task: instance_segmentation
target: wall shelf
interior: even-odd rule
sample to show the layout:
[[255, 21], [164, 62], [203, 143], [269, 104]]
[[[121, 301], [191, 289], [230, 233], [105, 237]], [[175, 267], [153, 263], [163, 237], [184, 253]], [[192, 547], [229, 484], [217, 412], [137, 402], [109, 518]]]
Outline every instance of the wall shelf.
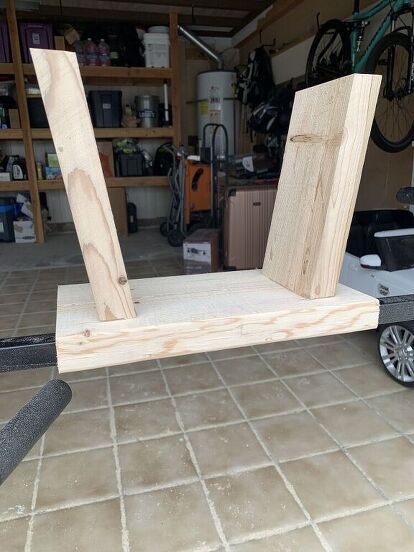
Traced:
[[[174, 129], [171, 127], [164, 127], [160, 128], [95, 128], [94, 131], [96, 139], [113, 138], [150, 138], [148, 139], [157, 138], [173, 138], [174, 134]], [[33, 128], [31, 130], [32, 139], [43, 140], [52, 140], [51, 134], [49, 129]]]
[[[112, 188], [134, 188], [157, 187], [168, 187], [168, 177], [150, 176], [145, 176], [143, 177], [110, 177], [106, 178], [107, 187]], [[64, 190], [64, 184], [62, 179], [55, 179], [53, 180], [39, 180], [38, 185], [39, 191]]]
[[[124, 85], [131, 85], [136, 87], [161, 86], [166, 82], [170, 85], [170, 97], [174, 126], [162, 128], [98, 128], [94, 130], [96, 139], [131, 138], [171, 140], [178, 147], [181, 143], [181, 101], [180, 64], [178, 38], [178, 13], [169, 13], [171, 68], [121, 67], [100, 67], [82, 66], [80, 70], [84, 84], [104, 85], [109, 88]], [[33, 208], [37, 242], [44, 242], [44, 234], [39, 195], [39, 191], [64, 190], [63, 180], [38, 180], [36, 170], [36, 161], [34, 153], [33, 140], [52, 140], [50, 129], [31, 129], [27, 103], [25, 84], [27, 80], [34, 81], [36, 77], [33, 65], [22, 63], [18, 24], [16, 12], [15, 0], [6, 0], [6, 15], [13, 63], [0, 63], [0, 76], [10, 76], [16, 83], [16, 94], [22, 129], [0, 129], [0, 140], [22, 140], [24, 147], [28, 177], [27, 181], [0, 182], [0, 191], [29, 191]], [[115, 177], [106, 179], [107, 187], [168, 187], [168, 177], [130, 177], [122, 178]], [[36, 12], [31, 12], [30, 17], [36, 19]]]

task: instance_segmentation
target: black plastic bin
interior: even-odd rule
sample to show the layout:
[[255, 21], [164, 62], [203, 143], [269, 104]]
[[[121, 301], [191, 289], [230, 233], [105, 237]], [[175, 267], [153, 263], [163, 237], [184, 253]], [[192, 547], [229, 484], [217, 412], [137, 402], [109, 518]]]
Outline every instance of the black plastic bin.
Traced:
[[97, 128], [108, 128], [121, 127], [122, 113], [122, 91], [89, 91], [88, 98], [89, 107], [93, 124]]
[[122, 153], [118, 153], [116, 157], [117, 163], [117, 170], [118, 176], [122, 177], [137, 176], [145, 176], [145, 164], [143, 155], [140, 153], [126, 154]]
[[31, 128], [48, 128], [49, 126], [43, 102], [41, 97], [27, 97], [27, 102], [30, 122]]
[[14, 198], [6, 197], [0, 198], [0, 242], [15, 242], [14, 228], [13, 224], [15, 213], [15, 202]]

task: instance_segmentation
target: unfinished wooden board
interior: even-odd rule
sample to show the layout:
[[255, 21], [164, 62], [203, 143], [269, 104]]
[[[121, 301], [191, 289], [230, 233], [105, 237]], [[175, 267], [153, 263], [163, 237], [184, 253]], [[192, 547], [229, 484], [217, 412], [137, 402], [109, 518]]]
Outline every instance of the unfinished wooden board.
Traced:
[[363, 164], [379, 91], [381, 76], [355, 74], [314, 87], [296, 93], [269, 237], [263, 270], [266, 276], [300, 295], [310, 298], [330, 297], [335, 294], [360, 181]]
[[98, 318], [103, 321], [133, 318], [135, 313], [113, 217], [87, 105], [83, 86], [75, 53], [48, 50], [30, 49], [61, 170], [82, 253], [89, 279], [92, 285]]
[[357, 331], [377, 328], [379, 309], [378, 300], [340, 285], [334, 298], [307, 300], [287, 290], [265, 277], [261, 270], [130, 280], [133, 301], [139, 303], [139, 316], [133, 320], [121, 320], [102, 323], [97, 320], [90, 284], [62, 286], [58, 289], [56, 340], [59, 371], [63, 373], [165, 357], [232, 348], [271, 342]]

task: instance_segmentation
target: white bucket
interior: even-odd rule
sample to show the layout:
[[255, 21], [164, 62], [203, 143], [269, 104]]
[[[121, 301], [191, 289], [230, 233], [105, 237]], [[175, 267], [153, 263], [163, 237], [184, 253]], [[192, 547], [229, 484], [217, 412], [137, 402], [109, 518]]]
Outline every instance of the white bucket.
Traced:
[[168, 34], [156, 33], [144, 33], [145, 61], [146, 67], [170, 67], [169, 55], [170, 51], [170, 40]]

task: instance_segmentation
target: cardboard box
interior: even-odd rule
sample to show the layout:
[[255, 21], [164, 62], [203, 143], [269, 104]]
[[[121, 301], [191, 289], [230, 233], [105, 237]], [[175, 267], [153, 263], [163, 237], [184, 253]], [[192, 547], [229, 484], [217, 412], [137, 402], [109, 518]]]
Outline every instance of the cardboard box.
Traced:
[[65, 38], [64, 36], [56, 35], [54, 37], [54, 41], [55, 49], [58, 50], [62, 50], [64, 51], [66, 49]]
[[15, 237], [15, 243], [34, 243], [36, 240], [34, 224], [32, 220], [19, 220], [13, 222], [14, 231]]
[[128, 236], [128, 228], [127, 209], [126, 192], [124, 188], [108, 188], [108, 193], [111, 206], [114, 218], [116, 228], [119, 236], [124, 237]]
[[21, 127], [19, 113], [18, 109], [14, 109], [12, 108], [8, 110], [10, 124], [10, 128], [15, 129], [20, 129]]
[[115, 177], [114, 164], [114, 158], [113, 151], [112, 142], [105, 141], [107, 142], [97, 142], [97, 145], [102, 167], [103, 171], [105, 177]]
[[184, 274], [196, 274], [216, 272], [220, 269], [219, 248], [219, 241], [220, 231], [217, 229], [199, 229], [185, 239], [183, 246]]

